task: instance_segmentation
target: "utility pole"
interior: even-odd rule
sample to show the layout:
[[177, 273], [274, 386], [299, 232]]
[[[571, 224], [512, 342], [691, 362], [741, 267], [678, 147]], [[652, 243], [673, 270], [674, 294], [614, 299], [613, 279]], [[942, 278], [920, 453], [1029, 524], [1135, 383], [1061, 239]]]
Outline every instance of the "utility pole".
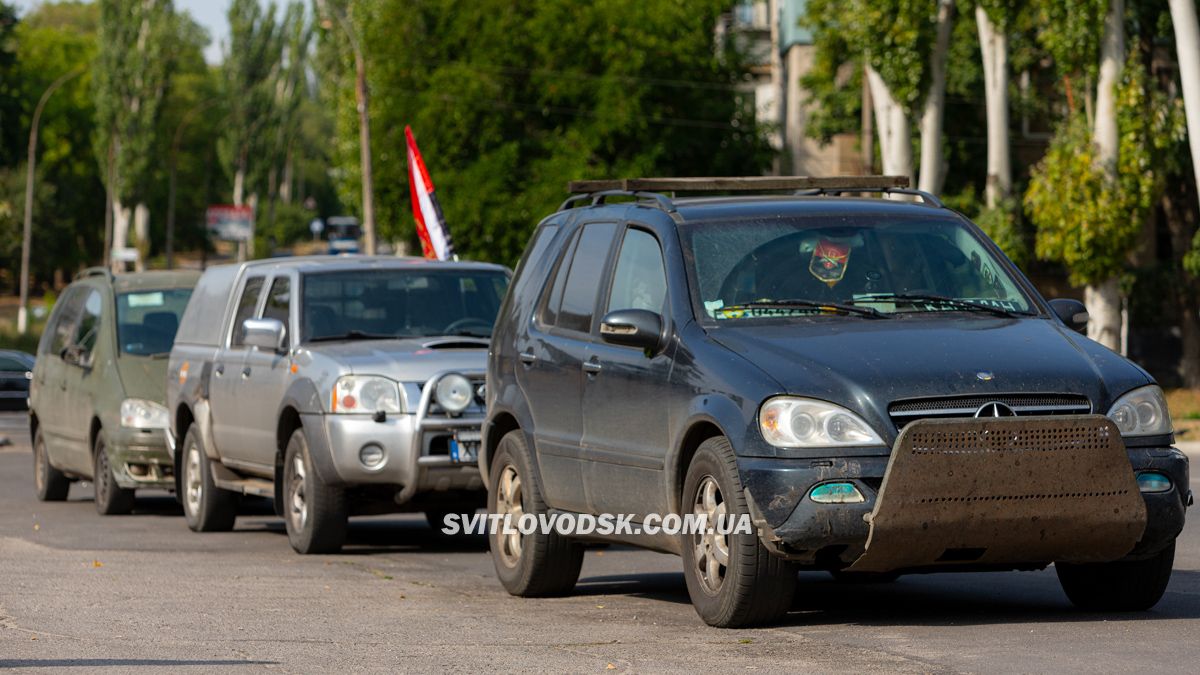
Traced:
[[177, 163], [183, 132], [190, 123], [194, 115], [213, 106], [217, 102], [214, 98], [197, 105], [186, 112], [182, 118], [175, 132], [171, 149], [169, 168], [169, 179], [168, 204], [166, 230], [166, 263], [167, 269], [174, 269], [174, 242], [176, 215]]
[[27, 333], [28, 323], [29, 268], [32, 230], [32, 212], [34, 193], [34, 181], [36, 169], [36, 155], [40, 118], [46, 104], [53, 93], [69, 80], [83, 73], [83, 68], [71, 71], [60, 76], [45, 90], [36, 107], [32, 119], [28, 146], [27, 169], [24, 210], [23, 235], [21, 256], [20, 301], [18, 312], [18, 333], [23, 334]]
[[367, 255], [376, 255], [376, 227], [373, 188], [372, 161], [370, 144], [369, 93], [366, 76], [366, 65], [364, 55], [353, 29], [339, 8], [329, 7], [326, 0], [317, 0], [318, 7], [323, 14], [331, 14], [345, 34], [355, 56], [356, 74], [356, 99], [360, 130], [360, 155], [361, 165], [364, 247]]

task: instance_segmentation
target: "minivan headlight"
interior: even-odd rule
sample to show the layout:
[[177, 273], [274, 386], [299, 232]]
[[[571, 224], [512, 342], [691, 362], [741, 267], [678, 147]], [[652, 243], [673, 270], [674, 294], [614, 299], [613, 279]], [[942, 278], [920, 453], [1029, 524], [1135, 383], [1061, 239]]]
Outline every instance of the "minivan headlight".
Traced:
[[1148, 385], [1129, 392], [1119, 398], [1110, 409], [1107, 415], [1115, 424], [1123, 436], [1136, 436], [1165, 435], [1173, 432], [1173, 425], [1164, 395], [1160, 387], [1156, 385]]
[[759, 418], [760, 430], [765, 440], [773, 446], [789, 448], [811, 448], [875, 446], [884, 444], [878, 434], [860, 417], [846, 408], [818, 400], [783, 396], [767, 400], [760, 409]]
[[120, 411], [121, 426], [129, 428], [142, 429], [165, 429], [169, 427], [169, 413], [165, 406], [151, 401], [140, 399], [126, 399], [121, 402]]
[[371, 414], [379, 412], [390, 413], [402, 413], [398, 383], [390, 379], [378, 376], [362, 376], [352, 375], [339, 378], [334, 387], [331, 400], [331, 413], [348, 413]]

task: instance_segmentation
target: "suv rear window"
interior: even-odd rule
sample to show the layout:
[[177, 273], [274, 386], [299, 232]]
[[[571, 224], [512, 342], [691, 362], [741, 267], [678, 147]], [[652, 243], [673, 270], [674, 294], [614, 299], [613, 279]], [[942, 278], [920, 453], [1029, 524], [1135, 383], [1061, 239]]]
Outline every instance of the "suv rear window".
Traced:
[[[560, 328], [586, 333], [590, 331], [594, 312], [608, 255], [617, 225], [610, 222], [586, 223], [570, 254], [572, 258], [563, 260], [544, 316], [548, 324], [552, 323]], [[566, 279], [564, 284], [562, 280], [564, 274]]]

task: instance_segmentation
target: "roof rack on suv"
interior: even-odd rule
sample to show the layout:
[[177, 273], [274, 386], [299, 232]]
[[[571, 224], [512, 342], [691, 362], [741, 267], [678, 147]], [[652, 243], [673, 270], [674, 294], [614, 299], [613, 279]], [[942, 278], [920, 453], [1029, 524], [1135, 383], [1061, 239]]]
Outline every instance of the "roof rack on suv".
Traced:
[[909, 178], [905, 176], [848, 176], [826, 177], [791, 176], [751, 176], [747, 177], [704, 177], [579, 180], [569, 182], [568, 189], [573, 195], [562, 204], [559, 210], [566, 210], [588, 200], [593, 205], [603, 204], [608, 197], [623, 196], [653, 201], [658, 207], [670, 213], [676, 210], [674, 203], [664, 192], [737, 192], [792, 191], [798, 195], [828, 195], [833, 196], [849, 193], [877, 192], [884, 194], [901, 194], [919, 197], [925, 204], [941, 208], [942, 202], [927, 192], [909, 188]]
[[74, 278], [76, 280], [93, 277], [104, 277], [110, 280], [113, 278], [113, 274], [107, 267], [101, 266], [95, 266], [86, 268], [77, 273]]

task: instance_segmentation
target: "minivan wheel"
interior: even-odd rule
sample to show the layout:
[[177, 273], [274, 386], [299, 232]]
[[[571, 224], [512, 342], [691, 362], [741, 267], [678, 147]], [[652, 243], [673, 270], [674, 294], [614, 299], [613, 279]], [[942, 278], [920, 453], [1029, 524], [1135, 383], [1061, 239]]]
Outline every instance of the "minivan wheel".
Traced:
[[71, 481], [60, 471], [50, 464], [48, 452], [40, 427], [34, 434], [34, 458], [35, 490], [37, 498], [41, 501], [66, 501]]
[[521, 430], [513, 430], [501, 439], [490, 467], [487, 513], [510, 516], [511, 532], [503, 532], [503, 523], [497, 531], [489, 532], [489, 546], [499, 580], [510, 594], [525, 597], [560, 595], [572, 591], [578, 579], [583, 561], [584, 546], [555, 532], [542, 533], [539, 529], [528, 535], [515, 531], [522, 514], [545, 514], [549, 510], [543, 499], [541, 486], [532, 469], [532, 461]]
[[109, 462], [106, 445], [102, 435], [98, 435], [95, 443], [93, 469], [94, 501], [97, 512], [101, 515], [125, 515], [132, 512], [135, 502], [135, 490], [121, 488], [117, 483]]
[[182, 456], [181, 486], [185, 518], [190, 529], [197, 532], [232, 531], [236, 518], [238, 497], [236, 493], [218, 488], [214, 483], [209, 459], [200, 445], [195, 426], [188, 428], [181, 450]]
[[283, 488], [284, 503], [283, 510], [289, 541], [296, 552], [303, 554], [335, 553], [341, 549], [346, 537], [348, 514], [344, 489], [326, 485], [314, 469], [302, 429], [297, 429], [292, 435], [287, 446], [283, 468], [284, 483]]
[[1171, 576], [1176, 543], [1172, 541], [1168, 547], [1151, 557], [1143, 560], [1082, 564], [1055, 563], [1055, 567], [1061, 586], [1072, 603], [1078, 608], [1089, 611], [1141, 611], [1150, 609], [1162, 598]]
[[709, 531], [703, 534], [683, 534], [681, 543], [686, 585], [696, 611], [705, 622], [715, 627], [741, 627], [772, 622], [782, 617], [790, 608], [797, 582], [797, 570], [791, 563], [771, 555], [760, 541], [756, 533], [723, 533], [713, 526], [719, 517], [738, 518], [749, 513], [732, 448], [726, 438], [716, 437], [702, 443], [689, 465], [684, 482], [682, 509], [708, 518]]

